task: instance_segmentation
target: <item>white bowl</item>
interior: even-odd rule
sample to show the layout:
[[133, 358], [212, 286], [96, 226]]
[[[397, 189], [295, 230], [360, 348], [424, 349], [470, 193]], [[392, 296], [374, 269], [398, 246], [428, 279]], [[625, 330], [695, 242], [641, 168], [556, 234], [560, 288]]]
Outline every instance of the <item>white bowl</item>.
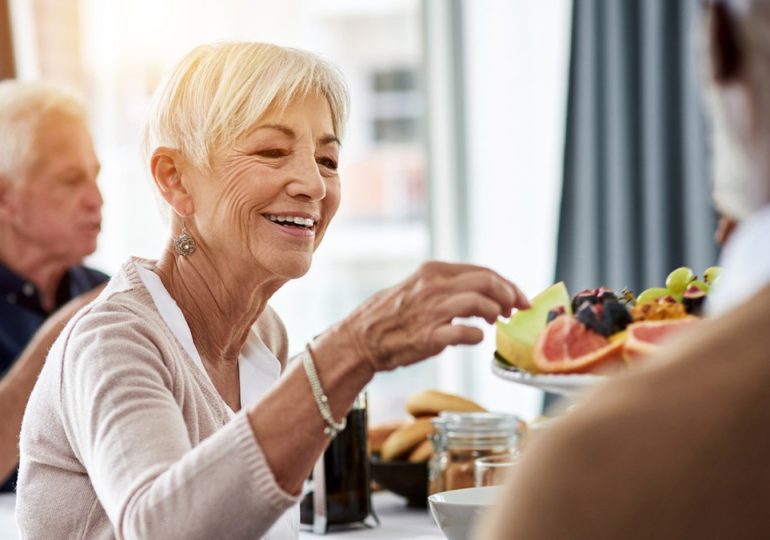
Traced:
[[485, 510], [500, 500], [502, 486], [483, 487], [462, 489], [437, 493], [428, 497], [429, 506], [434, 520], [445, 536], [450, 540], [467, 540], [471, 532], [475, 518]]

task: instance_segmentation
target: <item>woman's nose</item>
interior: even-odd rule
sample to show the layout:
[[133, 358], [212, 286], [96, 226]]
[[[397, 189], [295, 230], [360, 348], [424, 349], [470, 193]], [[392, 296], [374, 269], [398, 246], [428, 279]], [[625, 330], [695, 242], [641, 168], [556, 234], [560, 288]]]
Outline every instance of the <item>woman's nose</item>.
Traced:
[[297, 156], [295, 165], [292, 169], [291, 178], [287, 186], [287, 191], [291, 197], [303, 197], [313, 200], [322, 200], [326, 194], [326, 184], [314, 156]]

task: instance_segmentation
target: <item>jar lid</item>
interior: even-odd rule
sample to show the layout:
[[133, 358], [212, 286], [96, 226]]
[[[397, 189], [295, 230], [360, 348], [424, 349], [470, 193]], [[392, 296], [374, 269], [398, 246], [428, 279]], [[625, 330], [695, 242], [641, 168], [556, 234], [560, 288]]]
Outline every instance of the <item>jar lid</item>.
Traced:
[[483, 435], [506, 434], [516, 435], [520, 434], [523, 424], [521, 420], [513, 414], [490, 412], [442, 412], [439, 417], [434, 418], [432, 422], [437, 431], [452, 435]]

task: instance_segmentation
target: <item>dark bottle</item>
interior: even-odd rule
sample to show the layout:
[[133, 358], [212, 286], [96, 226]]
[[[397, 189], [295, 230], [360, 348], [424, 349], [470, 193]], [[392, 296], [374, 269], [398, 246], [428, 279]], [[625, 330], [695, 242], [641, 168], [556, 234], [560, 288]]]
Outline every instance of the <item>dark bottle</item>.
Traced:
[[[328, 525], [336, 525], [363, 522], [372, 514], [371, 503], [370, 474], [367, 447], [367, 415], [365, 394], [362, 393], [347, 416], [347, 426], [331, 442], [314, 468], [312, 479], [313, 490], [304, 496], [300, 505], [300, 521], [304, 524], [312, 524], [315, 532], [326, 532]], [[317, 503], [320, 507], [316, 511]]]

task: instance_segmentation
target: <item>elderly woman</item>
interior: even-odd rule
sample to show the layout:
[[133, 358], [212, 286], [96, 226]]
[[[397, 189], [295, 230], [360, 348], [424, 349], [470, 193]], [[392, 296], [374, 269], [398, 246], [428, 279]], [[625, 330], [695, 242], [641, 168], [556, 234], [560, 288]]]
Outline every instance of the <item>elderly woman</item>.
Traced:
[[516, 287], [487, 268], [430, 262], [394, 288], [382, 291], [314, 341], [286, 372], [287, 339], [282, 323], [267, 302], [283, 284], [308, 272], [315, 251], [340, 203], [340, 181], [337, 171], [347, 100], [344, 84], [335, 70], [312, 54], [265, 44], [235, 43], [200, 47], [184, 58], [159, 93], [146, 132], [151, 173], [170, 211], [173, 237], [159, 261], [130, 259], [98, 298], [71, 321], [52, 349], [26, 411], [21, 438], [21, 467], [16, 518], [24, 538], [218, 538], [297, 537], [296, 504], [303, 482], [356, 397], [376, 372], [408, 365], [436, 354], [449, 345], [479, 343], [481, 330], [452, 322], [455, 317], [479, 316], [490, 322], [528, 303]]

